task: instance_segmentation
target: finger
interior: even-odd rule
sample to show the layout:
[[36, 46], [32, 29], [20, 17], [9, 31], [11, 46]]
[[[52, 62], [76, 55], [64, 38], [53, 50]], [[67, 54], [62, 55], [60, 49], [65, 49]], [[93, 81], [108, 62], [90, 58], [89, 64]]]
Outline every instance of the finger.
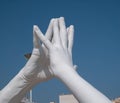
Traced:
[[60, 38], [59, 33], [58, 20], [56, 18], [53, 23], [53, 44], [54, 42], [60, 44]]
[[68, 49], [69, 53], [72, 53], [73, 44], [74, 38], [74, 27], [75, 26], [71, 25], [68, 30]]
[[64, 19], [63, 17], [60, 17], [59, 20], [60, 33], [60, 35], [63, 47], [66, 48], [67, 48], [67, 32]]
[[[45, 36], [46, 38], [52, 42], [53, 32], [53, 23], [54, 19], [51, 19], [47, 30]], [[46, 47], [42, 44], [44, 50], [47, 54], [48, 49], [47, 51]]]
[[78, 66], [76, 65], [74, 65], [73, 68], [75, 71], [77, 70]]
[[38, 27], [39, 26], [34, 25], [34, 30], [36, 34], [43, 44], [49, 49], [50, 49], [52, 45], [48, 39], [44, 36]]
[[33, 29], [33, 44], [34, 48], [40, 48], [40, 46], [39, 39], [34, 30], [34, 27]]
[[49, 38], [50, 42], [52, 40], [53, 28], [53, 23], [54, 19], [51, 19], [50, 23], [49, 24], [48, 28], [45, 35], [48, 40]]
[[[33, 42], [34, 48], [32, 52], [32, 55], [40, 55], [40, 53], [41, 47], [40, 49], [41, 45], [39, 39], [34, 29], [34, 25], [33, 28]], [[41, 31], [41, 33], [42, 33], [42, 32]]]

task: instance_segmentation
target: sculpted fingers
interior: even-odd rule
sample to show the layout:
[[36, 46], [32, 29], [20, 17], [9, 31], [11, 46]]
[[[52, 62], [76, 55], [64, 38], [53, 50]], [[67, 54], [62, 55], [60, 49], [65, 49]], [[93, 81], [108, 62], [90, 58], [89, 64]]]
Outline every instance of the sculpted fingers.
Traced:
[[41, 44], [40, 44], [38, 36], [37, 37], [36, 33], [34, 29], [34, 25], [33, 28], [33, 49], [32, 53], [29, 53], [24, 56], [28, 59], [30, 59], [30, 62], [32, 58], [33, 59], [32, 57], [31, 59], [29, 58], [36, 55], [39, 56], [40, 54], [40, 50]]
[[76, 66], [75, 64], [73, 67], [74, 70], [77, 70], [78, 68], [77, 64]]
[[65, 22], [63, 17], [60, 17], [59, 20], [59, 25], [60, 31], [60, 35], [63, 47], [66, 48], [67, 48], [67, 32]]
[[53, 23], [54, 19], [51, 19], [50, 23], [49, 24], [48, 28], [45, 35], [48, 40], [49, 38], [50, 42], [52, 40], [53, 28]]
[[34, 25], [34, 30], [36, 34], [41, 41], [47, 48], [48, 49], [50, 49], [51, 45], [52, 46], [50, 42], [42, 33], [36, 25]]
[[[45, 36], [49, 41], [52, 41], [53, 35], [53, 23], [54, 19], [50, 19], [52, 20], [50, 22], [47, 30]], [[42, 44], [43, 49], [45, 53], [48, 53], [48, 51], [45, 46], [46, 45]]]
[[72, 24], [68, 29], [68, 50], [71, 54], [72, 52], [73, 45], [74, 37], [74, 26]]
[[58, 19], [55, 19], [53, 23], [53, 34], [54, 32], [53, 37], [53, 44], [54, 42], [60, 44], [61, 41], [60, 40], [59, 28], [58, 23]]
[[33, 29], [33, 44], [34, 48], [39, 48], [40, 46], [39, 39], [34, 30], [34, 27]]

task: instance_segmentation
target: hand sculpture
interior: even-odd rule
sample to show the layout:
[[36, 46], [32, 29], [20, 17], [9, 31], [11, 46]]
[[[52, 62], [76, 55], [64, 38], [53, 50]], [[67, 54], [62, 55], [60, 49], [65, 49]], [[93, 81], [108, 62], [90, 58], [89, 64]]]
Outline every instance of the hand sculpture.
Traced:
[[[72, 66], [73, 65], [72, 60], [72, 54], [73, 36], [73, 25], [66, 29], [68, 29], [68, 31], [66, 30], [65, 23], [63, 18], [59, 18], [61, 19], [52, 19], [50, 23], [47, 31], [45, 37], [50, 41], [51, 41], [54, 46], [55, 47], [50, 50], [52, 51], [50, 51], [46, 48], [44, 44], [41, 45], [39, 41], [38, 36], [43, 35], [39, 28], [36, 26], [34, 26], [33, 35], [33, 42], [34, 46], [32, 54], [29, 60], [25, 66], [24, 69], [22, 69], [20, 73], [19, 73], [23, 79], [26, 79], [26, 81], [30, 82], [30, 81], [35, 84], [38, 83], [42, 82], [40, 81], [45, 81], [53, 77], [54, 76], [56, 76], [54, 70], [59, 70], [57, 69], [58, 67], [60, 65], [68, 65], [67, 63]], [[58, 20], [60, 24], [60, 31], [62, 35], [61, 39], [57, 34], [59, 33], [58, 26]], [[63, 58], [68, 60], [64, 62], [65, 63], [62, 63], [63, 59], [62, 61]], [[56, 45], [56, 44], [60, 43], [60, 38], [62, 44]], [[62, 45], [64, 46], [62, 47], [58, 47]], [[77, 66], [74, 66], [74, 70], [76, 67]], [[50, 59], [49, 57], [50, 54]], [[58, 49], [60, 48], [60, 50]], [[53, 65], [54, 67], [52, 67]], [[53, 68], [57, 68], [55, 69]], [[38, 35], [39, 34], [41, 35]], [[34, 83], [35, 82], [37, 83]]]
[[[52, 78], [53, 74], [52, 76], [51, 71], [49, 71], [49, 60], [47, 56], [48, 56], [48, 52], [45, 46], [44, 48], [44, 45], [40, 45], [38, 38], [33, 29], [33, 51], [31, 57], [21, 71], [9, 82], [7, 86], [3, 88], [0, 94], [0, 103], [16, 103], [20, 102], [23, 97], [26, 93], [27, 92], [35, 85], [38, 83], [49, 79]], [[45, 33], [46, 38], [50, 40], [52, 37], [52, 29], [53, 21], [52, 19], [47, 30], [46, 35]]]
[[[41, 45], [37, 36], [34, 30], [34, 27], [33, 30], [33, 50], [30, 58], [23, 69], [21, 70], [19, 74], [21, 77], [22, 78], [26, 80], [26, 82], [30, 83], [34, 83], [34, 84], [38, 83], [42, 81], [45, 81], [53, 77], [53, 76], [49, 68], [50, 61], [49, 60], [48, 56], [48, 52], [46, 48], [43, 44]], [[48, 29], [45, 35], [47, 39], [51, 40], [52, 36], [52, 31], [53, 21], [52, 19], [49, 25]], [[40, 32], [42, 33], [41, 30]]]
[[111, 103], [111, 101], [105, 96], [91, 85], [80, 76], [79, 75], [73, 68], [72, 57], [71, 59], [72, 51], [73, 37], [74, 31], [73, 26], [69, 26], [71, 27], [68, 30], [68, 34], [65, 25], [64, 19], [62, 18], [58, 19], [60, 20], [56, 19], [54, 20], [53, 27], [53, 39], [54, 40], [50, 41], [43, 35], [42, 34], [37, 26], [35, 27], [35, 31], [40, 40], [42, 41], [45, 46], [48, 50], [48, 52], [50, 60], [50, 68], [53, 73], [55, 77], [59, 78], [70, 90], [74, 95], [79, 102], [82, 103]]
[[[48, 51], [48, 56], [50, 61], [49, 68], [49, 69], [53, 75], [53, 76], [58, 77], [59, 73], [60, 72], [65, 70], [65, 68], [70, 66], [70, 67], [74, 68], [72, 60], [72, 53], [73, 39], [74, 29], [72, 25], [68, 28], [68, 30], [66, 29], [64, 19], [63, 17], [62, 17], [58, 19], [54, 19], [53, 24], [53, 35], [54, 33], [52, 41], [50, 41], [45, 37], [43, 36], [41, 32], [37, 26], [34, 26], [35, 32], [36, 34], [43, 42]], [[74, 69], [73, 70], [74, 72]]]
[[[96, 89], [86, 81], [75, 71], [72, 60], [72, 51], [74, 32], [74, 27], [71, 25], [67, 30], [65, 25], [64, 18], [62, 17], [60, 18], [51, 20], [50, 24], [47, 31], [46, 35], [44, 36], [37, 26], [34, 26], [33, 34], [33, 42], [34, 46], [33, 51], [31, 57], [27, 63], [24, 67], [8, 84], [1, 92], [0, 95], [0, 103], [19, 103], [26, 92], [30, 90], [36, 84], [49, 79], [53, 77], [56, 77], [60, 79], [70, 90], [78, 100], [81, 103], [111, 103], [111, 101], [105, 96]], [[43, 44], [41, 45], [40, 46], [39, 40], [40, 39]]]
[[[50, 65], [49, 51], [48, 50], [43, 44], [41, 45], [39, 41], [38, 37], [35, 31], [36, 30], [33, 30], [33, 45], [34, 45], [32, 54], [30, 58], [26, 64], [23, 68], [8, 84], [1, 92], [0, 97], [0, 103], [18, 103], [23, 97], [26, 93], [28, 91], [35, 85], [40, 82], [45, 81], [56, 75], [54, 75]], [[53, 42], [56, 40], [53, 40], [52, 36], [54, 36], [53, 28], [53, 24], [54, 24], [57, 26], [58, 27], [56, 24], [56, 20], [55, 20], [55, 24], [53, 20], [52, 19], [49, 25], [48, 29], [45, 35], [48, 40]], [[69, 57], [72, 62], [72, 54], [70, 53]], [[42, 35], [43, 35], [41, 31], [39, 29], [39, 33]], [[54, 55], [54, 51], [52, 55], [51, 54], [52, 58]], [[69, 51], [71, 52], [70, 48], [69, 46]], [[53, 59], [55, 63], [55, 59], [53, 57]], [[69, 32], [69, 27], [68, 29], [68, 34]], [[71, 44], [71, 49], [72, 47], [72, 42]], [[36, 26], [34, 26], [34, 28], [35, 29]]]

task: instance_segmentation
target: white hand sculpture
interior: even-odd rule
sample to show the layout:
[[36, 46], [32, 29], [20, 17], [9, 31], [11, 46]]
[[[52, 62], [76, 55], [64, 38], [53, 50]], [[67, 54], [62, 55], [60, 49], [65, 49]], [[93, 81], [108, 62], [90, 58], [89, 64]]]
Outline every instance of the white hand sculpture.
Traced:
[[[73, 28], [71, 25], [68, 29], [68, 33], [67, 31], [64, 22], [63, 18], [61, 18], [60, 21], [61, 34], [63, 34], [63, 38], [61, 38], [61, 40], [64, 39], [63, 42], [63, 51], [62, 51], [61, 50], [61, 46], [60, 48], [60, 50], [56, 52], [57, 48], [58, 50], [60, 45], [62, 44], [58, 45], [55, 45], [55, 48], [50, 50], [52, 50], [50, 54], [49, 52], [49, 50], [42, 44], [41, 46], [37, 36], [40, 36], [35, 33], [38, 33], [34, 30], [33, 32], [34, 36], [33, 42], [34, 44], [34, 48], [31, 57], [25, 66], [25, 68], [21, 70], [20, 74], [22, 78], [26, 79], [29, 83], [30, 81], [35, 84], [38, 83], [42, 82], [40, 81], [45, 81], [55, 76], [54, 73], [53, 68], [57, 68], [54, 70], [57, 70], [58, 65], [61, 65], [56, 63], [60, 63], [63, 58], [68, 58], [69, 64], [73, 65], [72, 62], [72, 53], [73, 38]], [[46, 38], [52, 42], [58, 42], [60, 41], [60, 38], [58, 36], [57, 38], [55, 37], [52, 38], [52, 36], [56, 36], [56, 29], [58, 26], [57, 18], [56, 20], [52, 19], [49, 26], [45, 36], [46, 36]], [[66, 40], [69, 40], [70, 41], [69, 44], [67, 44], [69, 42], [64, 43]], [[38, 29], [40, 34], [43, 35], [41, 31]], [[34, 26], [34, 29], [36, 29], [36, 26]], [[74, 66], [74, 69], [76, 69], [76, 66]], [[54, 67], [51, 67], [51, 65], [53, 66], [54, 64]], [[53, 43], [53, 45], [55, 44], [57, 43]], [[72, 32], [69, 31], [71, 30]], [[72, 40], [69, 39], [71, 39], [72, 37]], [[66, 45], [70, 45], [68, 46]], [[59, 54], [59, 58], [58, 56]], [[49, 57], [50, 55], [50, 59]], [[63, 64], [62, 62], [61, 64]], [[65, 62], [64, 64], [66, 64]], [[52, 35], [53, 34], [55, 35]]]
[[[45, 81], [53, 77], [53, 76], [49, 68], [50, 61], [49, 60], [48, 56], [48, 52], [46, 48], [43, 44], [41, 45], [36, 34], [34, 30], [33, 31], [33, 42], [34, 46], [31, 57], [30, 58], [23, 69], [22, 69], [20, 73], [19, 73], [21, 77], [22, 78], [29, 82], [33, 82], [32, 83], [34, 82], [35, 84], [41, 82], [41, 81]], [[47, 39], [51, 40], [52, 36], [51, 38], [52, 34], [52, 29], [53, 21], [52, 19], [49, 25], [48, 29], [45, 35]]]
[[[42, 44], [41, 46], [40, 44], [37, 36], [35, 31], [33, 29], [33, 45], [34, 45], [32, 54], [30, 58], [22, 70], [9, 82], [7, 86], [3, 88], [0, 94], [0, 103], [16, 103], [20, 102], [23, 97], [26, 93], [28, 91], [35, 85], [40, 82], [45, 81], [53, 77], [54, 75], [50, 65], [50, 60], [48, 52], [48, 49]], [[50, 24], [49, 25], [48, 29], [45, 35], [48, 40], [53, 41], [55, 41], [52, 39], [53, 29], [53, 21], [55, 20], [51, 20]], [[39, 32], [43, 35], [41, 31], [39, 29]], [[69, 56], [70, 58], [72, 57], [70, 56]]]
[[49, 68], [53, 75], [57, 77], [58, 77], [59, 73], [63, 71], [66, 67], [70, 66], [74, 68], [72, 60], [72, 55], [73, 39], [74, 29], [72, 25], [67, 29], [69, 30], [67, 30], [65, 25], [64, 18], [62, 17], [58, 19], [54, 19], [53, 22], [53, 37], [52, 41], [50, 41], [45, 37], [43, 36], [41, 32], [37, 26], [34, 26], [34, 27], [36, 34], [41, 40], [44, 44], [48, 50], [49, 57], [50, 61], [50, 68]]
[[73, 37], [74, 31], [73, 26], [70, 26], [68, 34], [65, 25], [65, 23], [63, 18], [58, 19], [60, 20], [56, 19], [54, 20], [53, 27], [53, 39], [54, 40], [50, 41], [43, 35], [42, 34], [37, 26], [34, 27], [36, 33], [40, 40], [41, 40], [48, 50], [49, 57], [50, 61], [50, 68], [53, 73], [55, 77], [59, 78], [70, 90], [74, 95], [79, 102], [82, 103], [112, 103], [109, 99], [96, 89], [85, 80], [81, 77], [79, 75], [73, 68], [72, 57], [72, 53]]
[[[23, 69], [11, 80], [5, 88], [3, 88], [0, 94], [0, 103], [19, 103], [22, 98], [28, 90], [30, 90], [33, 86], [42, 81], [48, 80], [54, 76], [58, 78], [69, 88], [80, 103], [111, 103], [110, 100], [92, 86], [81, 77], [80, 77], [74, 69], [72, 61], [72, 54], [73, 38], [74, 30], [73, 26], [70, 26], [67, 31], [66, 29], [64, 19], [65, 18], [58, 18], [60, 19], [56, 19], [52, 20], [50, 24], [45, 37], [42, 33], [37, 26], [34, 26], [34, 40], [33, 38], [34, 47], [31, 58], [29, 60]], [[38, 38], [44, 43], [40, 45]]]
[[[32, 55], [28, 62], [27, 63], [21, 71], [10, 81], [7, 86], [3, 88], [0, 94], [0, 103], [16, 103], [20, 102], [23, 97], [26, 93], [26, 92], [30, 90], [33, 86], [42, 81], [48, 80], [48, 79], [52, 78], [52, 76], [48, 68], [49, 66], [49, 59], [47, 57], [47, 52], [48, 52], [46, 48], [42, 45], [42, 47], [40, 44], [37, 36], [34, 31], [33, 29], [33, 43], [34, 45]], [[50, 40], [52, 37], [52, 24], [53, 26], [52, 19], [49, 25], [48, 29], [46, 33], [46, 38]]]

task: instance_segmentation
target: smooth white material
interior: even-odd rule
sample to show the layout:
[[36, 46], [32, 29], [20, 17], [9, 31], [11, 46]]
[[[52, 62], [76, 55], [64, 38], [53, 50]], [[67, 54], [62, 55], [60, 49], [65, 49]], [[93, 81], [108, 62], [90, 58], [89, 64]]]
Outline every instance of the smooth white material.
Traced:
[[[33, 29], [33, 51], [31, 57], [26, 64], [16, 76], [3, 88], [0, 94], [0, 103], [19, 103], [26, 93], [27, 92], [34, 86], [39, 83], [47, 80], [53, 77], [53, 76], [49, 68], [49, 60], [47, 52], [48, 54], [48, 52], [46, 48], [46, 47], [40, 45], [39, 40], [34, 31]], [[51, 21], [46, 33], [46, 38], [50, 40], [52, 35], [52, 25], [53, 25], [52, 21]]]
[[[74, 95], [80, 103], [111, 103], [111, 101], [105, 96], [96, 89], [80, 76], [75, 70], [73, 65], [72, 56], [73, 39], [74, 35], [74, 28], [72, 25], [67, 29], [65, 25], [64, 18], [62, 17], [58, 19], [52, 19], [49, 26], [45, 36], [44, 36], [40, 30], [37, 26], [34, 26], [33, 34], [33, 42], [34, 46], [31, 58], [29, 60], [24, 67], [8, 84], [1, 92], [0, 95], [0, 103], [19, 103], [27, 91], [28, 91], [35, 85], [41, 82], [48, 80], [53, 77], [55, 77], [62, 81], [70, 90]], [[41, 45], [40, 46], [39, 40], [40, 39], [43, 44]]]
[[96, 89], [86, 81], [73, 69], [72, 56], [72, 50], [73, 38], [74, 30], [73, 26], [70, 26], [68, 34], [65, 25], [64, 18], [59, 18], [61, 19], [55, 19], [53, 25], [53, 42], [50, 42], [45, 36], [41, 34], [39, 29], [36, 25], [35, 28], [36, 34], [37, 34], [39, 38], [44, 44], [47, 48], [49, 52], [50, 63], [50, 67], [54, 75], [62, 81], [70, 90], [74, 95], [79, 102], [82, 103], [111, 103], [111, 101], [105, 96]]

